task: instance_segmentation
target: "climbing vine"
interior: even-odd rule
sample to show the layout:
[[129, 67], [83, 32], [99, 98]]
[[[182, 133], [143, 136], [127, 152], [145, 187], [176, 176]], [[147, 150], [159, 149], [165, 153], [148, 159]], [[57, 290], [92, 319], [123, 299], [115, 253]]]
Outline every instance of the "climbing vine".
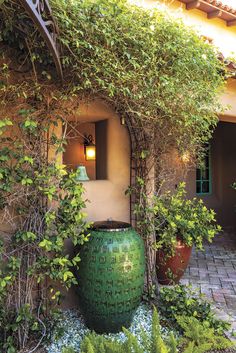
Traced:
[[[85, 204], [83, 197], [83, 188], [76, 179], [76, 173], [68, 172], [58, 159], [58, 154], [63, 150], [64, 138], [58, 138], [54, 131], [58, 124], [64, 124], [58, 119], [52, 119], [35, 110], [21, 109], [12, 119], [4, 118], [0, 122], [0, 222], [7, 227], [1, 241], [0, 272], [0, 350], [6, 352], [18, 352], [18, 349], [26, 347], [30, 338], [39, 338], [38, 342], [30, 351], [35, 351], [40, 343], [48, 334], [45, 318], [51, 316], [53, 307], [61, 300], [61, 288], [69, 289], [72, 285], [77, 283], [73, 271], [78, 265], [80, 258], [77, 252], [70, 258], [65, 243], [71, 240], [74, 246], [82, 244], [88, 240], [88, 233], [89, 224], [85, 220], [86, 215], [83, 211]], [[53, 158], [48, 157], [52, 148], [54, 152]]]
[[[5, 310], [0, 312], [0, 334], [2, 347], [9, 353], [26, 346], [32, 329], [44, 333], [43, 317], [48, 309], [46, 304], [59, 295], [54, 289], [50, 292], [51, 281], [58, 281], [70, 286], [75, 280], [70, 269], [79, 259], [69, 259], [64, 252], [64, 241], [71, 237], [74, 244], [86, 242], [85, 232], [88, 226], [84, 219], [82, 189], [77, 183], [74, 175], [68, 172], [59, 161], [64, 145], [64, 139], [52, 132], [58, 124], [69, 124], [67, 117], [79, 108], [81, 100], [89, 101], [99, 98], [111, 105], [124, 120], [134, 136], [132, 160], [136, 170], [135, 200], [142, 208], [145, 219], [146, 197], [141, 197], [161, 185], [174, 174], [165, 167], [171, 151], [178, 157], [187, 153], [189, 159], [194, 160], [197, 151], [199, 155], [205, 142], [209, 140], [218, 120], [217, 115], [221, 109], [218, 98], [224, 84], [225, 67], [218, 57], [217, 49], [202, 40], [200, 36], [181, 22], [158, 10], [146, 10], [130, 5], [126, 0], [80, 0], [50, 0], [60, 31], [59, 41], [62, 49], [62, 63], [65, 77], [63, 83], [58, 81], [48, 49], [30, 19], [16, 0], [0, 1], [0, 127], [1, 131], [0, 172], [0, 194], [1, 216], [11, 224], [11, 233], [1, 245], [0, 301]], [[154, 262], [152, 249], [153, 235], [143, 223], [141, 229], [145, 238], [147, 253], [148, 282], [152, 287], [152, 267]]]

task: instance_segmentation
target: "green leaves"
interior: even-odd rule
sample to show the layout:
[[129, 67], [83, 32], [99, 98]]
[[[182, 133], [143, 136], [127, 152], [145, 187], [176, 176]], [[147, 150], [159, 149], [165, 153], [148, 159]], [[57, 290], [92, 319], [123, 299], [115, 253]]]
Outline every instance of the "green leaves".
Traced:
[[159, 309], [161, 313], [178, 331], [182, 332], [181, 326], [177, 323], [176, 316], [184, 316], [193, 317], [197, 318], [200, 322], [204, 321], [208, 322], [210, 327], [214, 328], [215, 332], [219, 334], [223, 334], [226, 329], [227, 331], [230, 327], [230, 324], [225, 321], [218, 319], [215, 315], [212, 309], [210, 304], [203, 295], [200, 295], [199, 291], [195, 290], [190, 286], [178, 285], [173, 286], [175, 287], [164, 287], [160, 289], [158, 304]]
[[94, 332], [87, 335], [83, 340], [81, 344], [81, 353], [99, 352], [100, 353], [166, 353], [177, 353], [177, 341], [172, 333], [171, 337], [167, 340], [163, 338], [160, 330], [160, 326], [158, 314], [155, 306], [153, 311], [152, 326], [152, 331], [151, 336], [143, 329], [143, 335], [139, 339], [127, 329], [123, 328], [125, 338], [124, 342], [121, 342], [104, 337], [104, 335], [98, 335]]
[[10, 119], [6, 118], [1, 120], [0, 121], [0, 136], [2, 135], [6, 128], [13, 125], [12, 121]]
[[150, 203], [149, 212], [153, 212], [154, 222], [157, 236], [156, 249], [163, 249], [170, 255], [174, 253], [178, 236], [185, 244], [189, 246], [195, 245], [198, 250], [203, 250], [203, 242], [206, 240], [210, 242], [214, 237], [218, 233], [221, 231], [221, 227], [216, 224], [215, 213], [213, 210], [208, 210], [201, 200], [194, 198], [190, 200], [186, 198], [185, 183], [180, 183], [174, 193], [166, 192], [159, 196], [154, 196]]
[[73, 273], [70, 271], [65, 271], [63, 274], [63, 281], [66, 282], [67, 282], [67, 280], [74, 277]]
[[52, 241], [51, 241], [47, 239], [43, 239], [39, 244], [39, 247], [43, 248], [47, 251], [51, 251], [53, 249], [53, 245]]
[[19, 163], [28, 163], [32, 165], [33, 165], [34, 159], [32, 157], [28, 156], [24, 156], [20, 159]]
[[146, 126], [156, 124], [160, 127], [164, 124], [170, 128], [164, 140], [175, 144], [178, 148], [195, 146], [200, 141], [210, 137], [213, 128], [217, 121], [216, 112], [220, 106], [216, 101], [224, 80], [220, 72], [224, 69], [224, 65], [218, 60], [215, 48], [207, 44], [191, 29], [178, 20], [174, 19], [158, 10], [150, 11], [131, 5], [126, 1], [113, 3], [109, 0], [98, 0], [94, 6], [94, 1], [86, 0], [77, 3], [53, 0], [52, 7], [61, 31], [60, 39], [64, 47], [68, 49], [63, 58], [63, 64], [65, 72], [72, 73], [70, 79], [76, 85], [78, 92], [88, 92], [92, 95], [112, 99], [113, 104], [117, 110], [124, 111], [133, 118], [144, 122]]
[[6, 276], [2, 278], [0, 278], [0, 291], [6, 287], [7, 285], [11, 283], [12, 276], [8, 275], [9, 276]]
[[33, 184], [33, 180], [30, 178], [23, 178], [21, 181], [21, 183], [23, 186], [32, 185]]
[[[0, 243], [0, 321], [0, 337], [12, 337], [12, 341], [3, 340], [0, 344], [0, 351], [14, 350], [18, 340], [18, 333], [27, 331], [28, 336], [38, 338], [38, 334], [42, 329], [41, 321], [37, 321], [38, 309], [43, 315], [46, 307], [52, 309], [53, 305], [57, 305], [61, 297], [60, 291], [56, 288], [45, 297], [49, 290], [45, 286], [48, 280], [64, 288], [68, 288], [77, 283], [72, 270], [79, 266], [80, 258], [78, 254], [69, 257], [65, 246], [70, 240], [75, 245], [88, 241], [90, 224], [85, 221], [87, 216], [84, 210], [86, 204], [83, 198], [83, 187], [76, 179], [76, 173], [66, 171], [66, 166], [59, 162], [58, 153], [60, 146], [64, 146], [64, 139], [50, 134], [57, 125], [57, 119], [42, 116], [33, 110], [21, 109], [18, 115], [11, 121], [7, 119], [0, 120], [0, 130], [7, 134], [0, 138], [0, 208], [4, 210], [3, 214], [7, 214], [9, 223], [15, 224], [13, 234], [9, 236], [9, 241]], [[41, 291], [42, 305], [38, 308], [37, 296], [31, 292], [37, 288]], [[55, 152], [55, 156], [49, 160], [47, 151], [51, 148]], [[20, 288], [21, 298], [19, 304], [16, 293], [16, 288]]]
[[[170, 147], [179, 151], [189, 150], [193, 155], [203, 142], [209, 139], [217, 122], [217, 114], [221, 108], [218, 102], [218, 95], [223, 85], [224, 66], [218, 59], [214, 48], [205, 43], [189, 28], [158, 10], [151, 11], [130, 5], [127, 1], [97, 0], [68, 1], [64, 0], [54, 0], [50, 2], [60, 30], [59, 40], [63, 48], [62, 62], [66, 80], [62, 88], [53, 84], [53, 76], [49, 70], [52, 59], [45, 50], [45, 43], [40, 39], [32, 36], [34, 25], [26, 21], [21, 8], [15, 0], [9, 7], [9, 2], [0, 0], [0, 39], [23, 56], [28, 57], [30, 47], [30, 56], [35, 68], [39, 67], [46, 84], [40, 85], [25, 78], [24, 82], [9, 84], [9, 66], [5, 63], [1, 66], [0, 95], [1, 102], [7, 107], [11, 104], [22, 107], [17, 116], [10, 119], [4, 116], [0, 121], [1, 146], [9, 145], [9, 150], [0, 150], [0, 208], [9, 210], [13, 207], [20, 222], [18, 233], [14, 235], [11, 246], [20, 253], [19, 259], [25, 258], [25, 248], [32, 263], [27, 267], [27, 260], [23, 263], [10, 258], [3, 279], [12, 273], [12, 281], [17, 278], [16, 274], [26, 273], [33, 282], [44, 284], [48, 277], [68, 288], [74, 281], [71, 268], [79, 265], [79, 255], [69, 260], [65, 252], [64, 243], [70, 239], [76, 245], [88, 241], [90, 224], [86, 222], [86, 215], [83, 211], [86, 205], [83, 196], [83, 188], [76, 180], [74, 173], [69, 173], [63, 165], [54, 160], [48, 160], [47, 152], [54, 150], [56, 155], [64, 151], [65, 141], [55, 133], [57, 123], [62, 122], [54, 116], [61, 108], [61, 102], [80, 96], [99, 97], [112, 104], [116, 111], [130, 118], [131, 124], [148, 133], [148, 144], [140, 147], [136, 158], [141, 164], [146, 162], [152, 149], [159, 159]], [[172, 198], [168, 195], [166, 200], [156, 198], [150, 206], [148, 196], [144, 194], [146, 180], [140, 174], [136, 181], [140, 192], [140, 204], [136, 205], [135, 212], [138, 217], [138, 226], [142, 228], [144, 237], [159, 231], [160, 236], [158, 246], [174, 245], [177, 230], [181, 233], [188, 244], [195, 242], [198, 248], [202, 247], [203, 238], [211, 240], [219, 228], [215, 226], [214, 214], [203, 210], [201, 203], [194, 202], [181, 204], [185, 194], [180, 193]], [[23, 27], [29, 35], [27, 43], [20, 38], [17, 28]], [[14, 342], [9, 341], [7, 349], [14, 349]], [[2, 140], [5, 132], [12, 140]], [[37, 327], [31, 321], [27, 327]], [[21, 266], [26, 266], [26, 271], [19, 270]], [[156, 217], [155, 224], [151, 221]]]
[[203, 353], [212, 350], [220, 350], [229, 348], [234, 346], [234, 343], [222, 335], [217, 335], [212, 327], [211, 329], [207, 321], [199, 322], [196, 318], [187, 316], [177, 316], [176, 318], [178, 323], [182, 328], [184, 332], [184, 337], [181, 341], [185, 344], [192, 344], [194, 348], [193, 352], [199, 353]]
[[36, 240], [37, 239], [37, 235], [35, 233], [27, 231], [18, 231], [15, 236], [17, 242], [32, 242]]
[[0, 120], [0, 129], [4, 128], [2, 127], [12, 126], [13, 124], [11, 120], [6, 118], [2, 120]]

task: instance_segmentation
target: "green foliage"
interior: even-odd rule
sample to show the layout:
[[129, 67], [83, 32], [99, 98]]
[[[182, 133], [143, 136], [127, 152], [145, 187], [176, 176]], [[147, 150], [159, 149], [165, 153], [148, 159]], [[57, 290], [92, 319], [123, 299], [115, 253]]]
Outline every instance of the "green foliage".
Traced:
[[207, 322], [203, 321], [202, 323], [195, 318], [190, 316], [189, 317], [183, 316], [176, 316], [176, 319], [184, 334], [183, 338], [178, 342], [172, 332], [167, 339], [163, 340], [160, 330], [160, 325], [157, 311], [154, 307], [152, 323], [152, 330], [151, 337], [147, 336], [146, 332], [143, 332], [143, 336], [141, 342], [131, 333], [127, 329], [123, 329], [127, 339], [122, 343], [105, 338], [104, 336], [93, 333], [86, 336], [81, 345], [81, 353], [91, 353], [95, 352], [104, 353], [177, 353], [180, 348], [183, 353], [203, 353], [211, 349], [215, 349], [219, 350], [231, 347], [234, 345], [230, 341], [221, 335], [215, 334], [214, 329], [210, 328]]
[[[217, 57], [217, 51], [213, 46], [206, 43], [191, 29], [178, 20], [159, 10], [146, 10], [130, 4], [125, 0], [114, 1], [110, 0], [83, 0], [78, 2], [62, 0], [52, 0], [51, 5], [60, 30], [59, 40], [64, 49], [62, 60], [67, 86], [70, 91], [65, 95], [78, 94], [83, 94], [101, 97], [110, 102], [117, 110], [135, 119], [144, 121], [146, 125], [153, 124], [166, 131], [165, 141], [171, 141], [171, 145], [175, 144], [182, 150], [187, 148], [192, 152], [192, 147], [208, 140], [217, 122], [216, 112], [219, 108], [217, 98], [224, 81], [223, 75], [224, 67]], [[27, 15], [15, 0], [5, 0], [0, 11], [1, 35], [0, 40], [16, 47], [22, 53], [28, 53], [30, 45], [30, 56], [35, 66], [39, 63], [43, 77], [51, 79], [46, 65], [52, 61], [41, 38], [32, 29], [26, 19]], [[28, 23], [28, 47], [16, 30], [17, 25]]]
[[175, 191], [168, 191], [157, 194], [151, 197], [146, 195], [145, 183], [143, 179], [138, 181], [141, 192], [142, 203], [137, 203], [135, 206], [135, 213], [138, 217], [138, 225], [143, 229], [144, 233], [156, 233], [155, 249], [165, 249], [165, 251], [171, 255], [175, 252], [175, 247], [177, 243], [177, 236], [187, 245], [190, 246], [195, 245], [196, 249], [203, 250], [203, 242], [206, 241], [211, 242], [215, 235], [221, 231], [221, 226], [216, 224], [215, 213], [212, 209], [207, 209], [202, 200], [197, 198], [189, 199], [186, 197], [185, 182], [180, 183], [177, 187]]
[[76, 353], [76, 351], [71, 347], [65, 347], [64, 349], [63, 347], [62, 353]]
[[203, 201], [196, 198], [190, 200], [186, 198], [185, 183], [180, 183], [174, 193], [169, 192], [169, 191], [159, 196], [154, 196], [152, 200], [151, 210], [154, 215], [154, 221], [157, 238], [156, 245], [156, 249], [163, 249], [172, 255], [175, 251], [175, 247], [177, 243], [177, 236], [187, 245], [190, 246], [195, 245], [197, 249], [202, 250], [204, 241], [208, 241], [211, 242], [215, 235], [221, 231], [221, 227], [216, 224], [215, 213], [213, 210], [208, 210]]
[[108, 353], [108, 352], [113, 353], [111, 352], [123, 353], [124, 351], [123, 347], [124, 345], [123, 344], [116, 341], [113, 341], [102, 336], [103, 335], [100, 336], [94, 333], [91, 333], [85, 337], [81, 344], [81, 353], [91, 353], [95, 352]]
[[209, 328], [209, 324], [207, 321], [199, 322], [196, 318], [192, 317], [180, 316], [176, 317], [178, 323], [182, 328], [184, 332], [184, 337], [182, 340], [182, 344], [190, 344], [187, 348], [188, 351], [192, 351], [198, 353], [202, 353], [206, 352], [210, 350], [220, 350], [232, 347], [235, 344], [229, 340], [221, 335], [216, 335], [213, 328]]
[[[165, 126], [167, 120], [173, 127], [172, 133], [177, 137], [179, 143], [185, 143], [183, 137], [192, 145], [189, 133], [196, 144], [196, 138], [207, 140], [212, 126], [216, 122], [213, 111], [216, 112], [215, 98], [222, 83], [222, 78], [219, 72], [222, 68], [216, 57], [215, 49], [202, 41], [196, 33], [182, 23], [157, 10], [149, 11], [131, 5], [126, 1], [101, 0], [97, 1], [84, 0], [79, 3], [74, 3], [63, 0], [53, 0], [52, 4], [61, 32], [61, 40], [63, 45], [70, 50], [68, 56], [64, 60], [64, 68], [73, 68], [73, 75], [77, 76], [78, 90], [88, 91], [95, 94], [99, 93], [125, 112], [147, 121], [154, 118], [158, 124]], [[177, 119], [177, 124], [171, 119]], [[194, 129], [194, 136], [190, 133]]]
[[176, 315], [180, 316], [193, 317], [197, 319], [201, 322], [207, 322], [209, 325], [209, 327], [214, 329], [216, 333], [221, 334], [226, 330], [230, 329], [230, 324], [225, 321], [216, 318], [212, 310], [209, 302], [202, 296], [198, 292], [194, 291], [191, 287], [187, 287], [183, 285], [177, 285], [173, 287], [164, 287], [160, 288], [159, 296], [158, 301], [158, 305], [161, 315], [167, 319], [169, 323], [182, 332], [181, 328], [176, 319]]
[[[15, 119], [5, 119], [1, 121], [1, 127], [4, 131], [4, 135], [0, 136], [0, 192], [1, 222], [12, 224], [12, 230], [10, 238], [1, 242], [0, 253], [0, 309], [0, 327], [0, 350], [5, 349], [12, 350], [24, 345], [30, 335], [37, 337], [45, 336], [45, 325], [41, 319], [47, 310], [48, 317], [52, 314], [52, 308], [59, 302], [61, 295], [58, 285], [62, 288], [67, 289], [77, 282], [73, 272], [74, 268], [78, 267], [80, 260], [79, 254], [75, 254], [70, 257], [64, 245], [70, 240], [74, 246], [88, 241], [90, 224], [86, 222], [86, 215], [83, 211], [86, 205], [83, 199], [83, 187], [76, 179], [76, 174], [67, 170], [59, 161], [57, 151], [63, 144], [63, 139], [51, 139], [50, 134], [55, 126], [61, 122], [54, 119], [45, 118], [33, 110], [20, 110]], [[49, 158], [49, 150], [54, 150], [53, 158]]]
[[143, 331], [143, 336], [140, 344], [139, 340], [131, 332], [124, 328], [123, 329], [126, 339], [123, 343], [115, 341], [108, 339], [103, 336], [92, 333], [86, 336], [81, 344], [81, 353], [90, 353], [94, 352], [105, 353], [176, 353], [177, 342], [172, 333], [170, 339], [165, 342], [161, 336], [159, 319], [158, 314], [156, 308], [154, 308], [152, 322], [152, 330], [151, 337], [148, 337], [147, 333]]

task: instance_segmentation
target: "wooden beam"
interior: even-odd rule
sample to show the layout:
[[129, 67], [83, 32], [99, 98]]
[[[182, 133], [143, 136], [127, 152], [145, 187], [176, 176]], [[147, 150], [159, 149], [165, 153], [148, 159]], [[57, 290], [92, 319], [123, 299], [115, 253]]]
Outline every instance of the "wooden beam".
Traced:
[[230, 26], [235, 26], [236, 24], [236, 19], [228, 21], [227, 22], [227, 26], [232, 27]]
[[208, 20], [209, 19], [213, 19], [221, 16], [222, 15], [222, 11], [220, 10], [216, 10], [211, 12], [210, 11], [207, 15]]
[[236, 123], [236, 117], [234, 116], [225, 115], [221, 115], [219, 118], [219, 120], [225, 122]]
[[199, 7], [201, 3], [199, 0], [195, 0], [193, 1], [192, 1], [186, 4], [186, 9], [189, 10], [194, 9]]

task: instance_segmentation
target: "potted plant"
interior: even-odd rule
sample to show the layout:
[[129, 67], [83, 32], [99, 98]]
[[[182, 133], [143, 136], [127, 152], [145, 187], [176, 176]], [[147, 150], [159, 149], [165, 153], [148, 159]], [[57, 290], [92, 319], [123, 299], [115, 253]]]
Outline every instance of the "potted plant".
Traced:
[[156, 241], [155, 245], [157, 254], [156, 266], [158, 281], [162, 284], [171, 284], [178, 283], [188, 265], [193, 245], [199, 250], [203, 250], [203, 241], [211, 242], [215, 235], [221, 231], [221, 227], [216, 224], [215, 213], [213, 210], [206, 207], [201, 199], [194, 198], [190, 200], [186, 198], [185, 183], [180, 183], [173, 194], [169, 191], [159, 196], [154, 197], [155, 223]]

